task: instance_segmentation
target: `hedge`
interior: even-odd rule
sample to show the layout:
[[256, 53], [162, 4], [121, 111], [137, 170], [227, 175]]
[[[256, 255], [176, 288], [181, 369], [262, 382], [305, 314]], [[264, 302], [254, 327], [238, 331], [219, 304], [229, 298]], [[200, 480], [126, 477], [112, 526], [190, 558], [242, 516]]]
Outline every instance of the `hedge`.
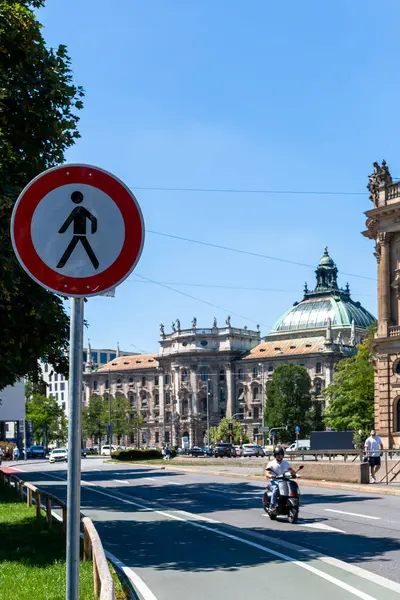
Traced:
[[[117, 451], [112, 453], [112, 457], [117, 460], [123, 461], [134, 460], [153, 460], [162, 459], [163, 457], [161, 450], [153, 449], [144, 450], [134, 449], [129, 450], [123, 450]], [[176, 457], [176, 451], [170, 448], [171, 458]]]

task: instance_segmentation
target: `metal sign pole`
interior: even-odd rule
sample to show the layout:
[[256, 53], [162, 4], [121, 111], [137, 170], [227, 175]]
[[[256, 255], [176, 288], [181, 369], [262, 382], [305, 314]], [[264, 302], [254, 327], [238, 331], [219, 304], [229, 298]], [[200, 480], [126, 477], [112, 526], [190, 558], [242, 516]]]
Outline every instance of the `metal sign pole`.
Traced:
[[80, 488], [81, 466], [81, 427], [82, 393], [83, 349], [83, 328], [84, 298], [71, 298], [70, 349], [69, 388], [68, 433], [68, 474], [67, 497], [67, 538], [66, 557], [67, 561], [66, 572], [66, 600], [79, 600], [80, 537]]

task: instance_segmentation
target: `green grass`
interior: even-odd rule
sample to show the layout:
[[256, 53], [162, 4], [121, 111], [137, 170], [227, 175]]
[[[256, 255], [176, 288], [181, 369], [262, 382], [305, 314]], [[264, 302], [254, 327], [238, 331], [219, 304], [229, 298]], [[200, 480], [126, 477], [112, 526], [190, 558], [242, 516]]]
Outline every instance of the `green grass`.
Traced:
[[[0, 486], [0, 600], [65, 600], [65, 537], [60, 523], [54, 520], [52, 529], [49, 529], [45, 518], [37, 519], [35, 507], [29, 508], [17, 498], [15, 492], [9, 488]], [[80, 600], [94, 600], [93, 587], [93, 568], [91, 562], [81, 562], [80, 573]], [[116, 597], [120, 600], [127, 598], [118, 580], [113, 572], [117, 592]]]

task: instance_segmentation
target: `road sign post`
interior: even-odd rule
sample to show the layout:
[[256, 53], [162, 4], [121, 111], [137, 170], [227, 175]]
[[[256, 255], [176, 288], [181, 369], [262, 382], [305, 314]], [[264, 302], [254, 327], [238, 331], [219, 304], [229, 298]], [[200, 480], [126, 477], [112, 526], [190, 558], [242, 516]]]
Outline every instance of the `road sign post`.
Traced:
[[119, 179], [104, 170], [89, 165], [73, 164], [53, 168], [41, 174], [29, 183], [19, 196], [13, 210], [11, 222], [11, 238], [16, 257], [28, 275], [44, 288], [62, 295], [71, 297], [69, 403], [67, 517], [67, 535], [66, 600], [79, 600], [81, 443], [84, 297], [109, 294], [132, 272], [140, 257], [144, 241], [144, 225], [140, 208], [133, 194]]

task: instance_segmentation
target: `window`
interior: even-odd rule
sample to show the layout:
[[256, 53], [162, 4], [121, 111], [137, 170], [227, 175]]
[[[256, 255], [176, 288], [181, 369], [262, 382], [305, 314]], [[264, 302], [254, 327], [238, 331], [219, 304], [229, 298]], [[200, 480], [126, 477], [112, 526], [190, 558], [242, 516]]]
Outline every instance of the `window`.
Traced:
[[219, 393], [220, 398], [219, 398], [221, 403], [224, 403], [226, 399], [226, 395], [225, 390], [224, 388], [220, 388]]
[[243, 402], [244, 400], [244, 390], [243, 388], [239, 388], [238, 393], [238, 400]]
[[243, 420], [244, 416], [244, 407], [240, 407], [238, 413], [238, 418], [239, 420]]
[[62, 410], [66, 411], [65, 410], [66, 406], [65, 402], [62, 402]]
[[256, 366], [257, 367], [253, 367], [253, 378], [257, 378], [258, 376], [258, 367]]
[[244, 377], [244, 374], [243, 369], [239, 369], [238, 372], [238, 377], [239, 381], [242, 381]]
[[253, 410], [253, 418], [256, 420], [260, 419], [259, 418], [259, 407], [254, 407]]
[[104, 365], [105, 364], [107, 363], [107, 353], [103, 352], [100, 352], [100, 364]]
[[117, 386], [121, 386], [122, 384], [121, 378], [117, 378]]
[[140, 395], [142, 407], [145, 408], [147, 408], [147, 395], [145, 391], [142, 391]]
[[396, 415], [395, 424], [395, 429], [396, 431], [400, 431], [400, 399], [398, 399], [396, 405], [396, 412], [395, 417]]
[[168, 403], [168, 406], [171, 402], [171, 393], [169, 392], [167, 392], [165, 396], [165, 401], [167, 405]]
[[154, 383], [155, 385], [159, 385], [159, 377], [157, 374], [154, 379]]
[[54, 376], [54, 381], [58, 381], [58, 373], [55, 373]]
[[258, 387], [254, 387], [253, 390], [253, 400], [257, 400], [258, 399], [259, 389]]
[[165, 433], [165, 442], [168, 443], [170, 442], [170, 433], [171, 432], [167, 431]]
[[49, 364], [45, 363], [44, 368], [44, 372], [47, 373], [48, 371], [48, 365]]
[[141, 380], [141, 385], [144, 386], [146, 385], [146, 377], [142, 377]]
[[185, 368], [182, 372], [182, 382], [187, 382], [189, 378], [189, 375], [187, 370]]
[[96, 391], [97, 391], [98, 387], [98, 385], [97, 380], [94, 380], [93, 383], [93, 390]]
[[159, 432], [157, 430], [155, 433], [155, 443], [158, 444], [160, 440]]
[[109, 388], [109, 381], [107, 378], [105, 381], [105, 389], [108, 390]]
[[112, 361], [116, 358], [116, 353], [110, 353], [109, 360]]
[[316, 363], [316, 373], [321, 373], [322, 371], [322, 367], [321, 363], [317, 362], [319, 363]]
[[155, 394], [154, 397], [154, 406], [157, 407], [159, 406], [159, 394]]
[[61, 392], [60, 396], [61, 394], [61, 400], [63, 403], [64, 399], [64, 392]]
[[206, 340], [201, 340], [200, 344], [202, 345], [200, 346], [206, 347], [208, 345], [208, 341]]
[[49, 383], [48, 388], [48, 389], [51, 394], [52, 390], [52, 385], [53, 384]]
[[274, 368], [272, 365], [269, 365], [268, 367], [268, 371], [269, 373], [273, 372]]
[[170, 376], [171, 375], [167, 374], [165, 376], [165, 384], [168, 384], [166, 385], [170, 384]]
[[132, 433], [130, 436], [130, 443], [133, 444], [135, 443], [135, 435]]
[[49, 377], [49, 381], [52, 381], [53, 377], [53, 372], [50, 372]]
[[58, 385], [56, 382], [54, 385], [54, 391], [58, 391]]
[[200, 370], [201, 381], [207, 381], [208, 379], [208, 372], [206, 368], [204, 367]]
[[224, 382], [225, 380], [225, 369], [220, 369], [219, 374], [219, 380], [220, 382]]
[[129, 385], [133, 385], [134, 381], [134, 378], [133, 377], [129, 377]]

